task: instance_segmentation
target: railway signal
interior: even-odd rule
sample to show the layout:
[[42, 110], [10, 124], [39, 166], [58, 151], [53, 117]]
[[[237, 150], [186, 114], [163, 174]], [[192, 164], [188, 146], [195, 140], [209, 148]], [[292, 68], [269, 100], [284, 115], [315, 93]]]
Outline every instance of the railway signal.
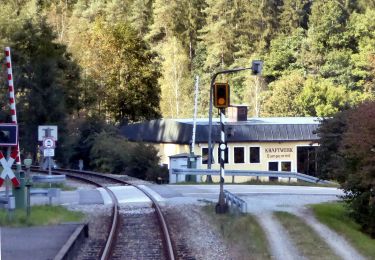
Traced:
[[215, 83], [214, 86], [214, 106], [217, 108], [226, 108], [230, 106], [230, 91], [229, 84], [227, 83]]

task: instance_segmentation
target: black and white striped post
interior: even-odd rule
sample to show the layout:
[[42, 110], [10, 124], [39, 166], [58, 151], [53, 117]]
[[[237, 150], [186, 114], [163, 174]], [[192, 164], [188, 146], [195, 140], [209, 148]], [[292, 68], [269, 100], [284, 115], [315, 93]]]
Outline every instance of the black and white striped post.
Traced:
[[219, 146], [220, 154], [220, 187], [219, 200], [217, 205], [216, 206], [216, 213], [222, 214], [227, 212], [228, 210], [228, 206], [225, 202], [224, 189], [225, 167], [225, 154], [227, 147], [226, 143], [225, 126], [225, 108], [221, 108], [220, 111], [220, 142]]

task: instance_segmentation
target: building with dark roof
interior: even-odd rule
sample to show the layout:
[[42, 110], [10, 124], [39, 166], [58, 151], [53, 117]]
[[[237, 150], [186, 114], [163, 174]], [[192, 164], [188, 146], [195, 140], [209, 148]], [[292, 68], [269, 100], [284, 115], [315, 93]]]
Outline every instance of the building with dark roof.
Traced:
[[[318, 140], [316, 131], [320, 123], [317, 117], [276, 117], [274, 118], [252, 118], [242, 121], [231, 118], [225, 125], [226, 138], [227, 142], [226, 161], [225, 167], [229, 169], [248, 170], [263, 170], [296, 171], [315, 176], [316, 168], [316, 148]], [[193, 119], [161, 119], [127, 125], [120, 128], [120, 133], [130, 141], [141, 141], [154, 144], [158, 149], [163, 163], [168, 164], [168, 156], [184, 153], [188, 153], [192, 142]], [[202, 156], [202, 165], [207, 164], [208, 146], [208, 119], [197, 119], [196, 128], [194, 154]], [[220, 137], [220, 124], [218, 119], [213, 119], [212, 138], [214, 144], [213, 155], [213, 168], [219, 168], [218, 157], [218, 144]]]

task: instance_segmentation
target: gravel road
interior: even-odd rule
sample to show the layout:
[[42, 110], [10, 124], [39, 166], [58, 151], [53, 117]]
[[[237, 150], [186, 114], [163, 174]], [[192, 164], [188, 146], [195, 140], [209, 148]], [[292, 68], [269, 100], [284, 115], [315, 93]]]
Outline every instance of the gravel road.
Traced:
[[[298, 251], [289, 237], [286, 231], [273, 215], [274, 211], [286, 211], [300, 217], [318, 233], [327, 243], [337, 255], [344, 259], [366, 259], [359, 253], [343, 238], [316, 220], [308, 210], [307, 205], [312, 204], [334, 201], [338, 200], [343, 192], [334, 188], [308, 187], [282, 186], [264, 186], [260, 185], [256, 186], [246, 185], [226, 185], [226, 189], [239, 196], [247, 202], [247, 212], [255, 215], [259, 221], [265, 232], [269, 241], [271, 253], [274, 259], [305, 259]], [[175, 205], [187, 203], [194, 204], [200, 199], [204, 199], [216, 201], [217, 193], [217, 188], [213, 186], [208, 186], [202, 185], [195, 187], [182, 186], [174, 187], [167, 193], [169, 198], [169, 203]], [[196, 230], [201, 229], [197, 226]], [[235, 258], [226, 258], [229, 259], [237, 259]], [[201, 244], [204, 245], [204, 240]]]

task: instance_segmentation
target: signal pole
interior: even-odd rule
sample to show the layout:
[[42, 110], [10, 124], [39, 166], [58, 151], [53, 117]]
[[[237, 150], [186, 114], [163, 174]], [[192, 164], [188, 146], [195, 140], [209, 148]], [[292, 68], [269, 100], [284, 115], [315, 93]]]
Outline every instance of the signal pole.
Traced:
[[[211, 79], [210, 90], [209, 116], [209, 122], [208, 145], [208, 159], [207, 168], [211, 170], [212, 164], [212, 120], [213, 100], [213, 96], [215, 81], [217, 76], [221, 74], [229, 74], [234, 73], [245, 70], [251, 70], [252, 74], [259, 75], [261, 74], [263, 63], [263, 61], [258, 60], [254, 60], [251, 67], [247, 68], [238, 68], [227, 70], [225, 70], [214, 73]], [[215, 209], [217, 214], [222, 214], [227, 212], [229, 206], [225, 203], [224, 190], [224, 176], [225, 178], [224, 163], [225, 163], [224, 159], [226, 147], [225, 138], [224, 120], [225, 116], [224, 113], [226, 108], [220, 108], [220, 118], [221, 130], [220, 147], [219, 145], [220, 153], [220, 187], [219, 200], [217, 205]]]
[[219, 199], [218, 204], [217, 204], [215, 209], [216, 213], [221, 214], [226, 213], [228, 210], [228, 206], [225, 202], [224, 191], [224, 187], [225, 167], [225, 154], [227, 147], [225, 137], [225, 127], [224, 123], [225, 119], [225, 108], [220, 108], [220, 126], [221, 130], [220, 139], [220, 143], [219, 147], [220, 151], [220, 188]]

